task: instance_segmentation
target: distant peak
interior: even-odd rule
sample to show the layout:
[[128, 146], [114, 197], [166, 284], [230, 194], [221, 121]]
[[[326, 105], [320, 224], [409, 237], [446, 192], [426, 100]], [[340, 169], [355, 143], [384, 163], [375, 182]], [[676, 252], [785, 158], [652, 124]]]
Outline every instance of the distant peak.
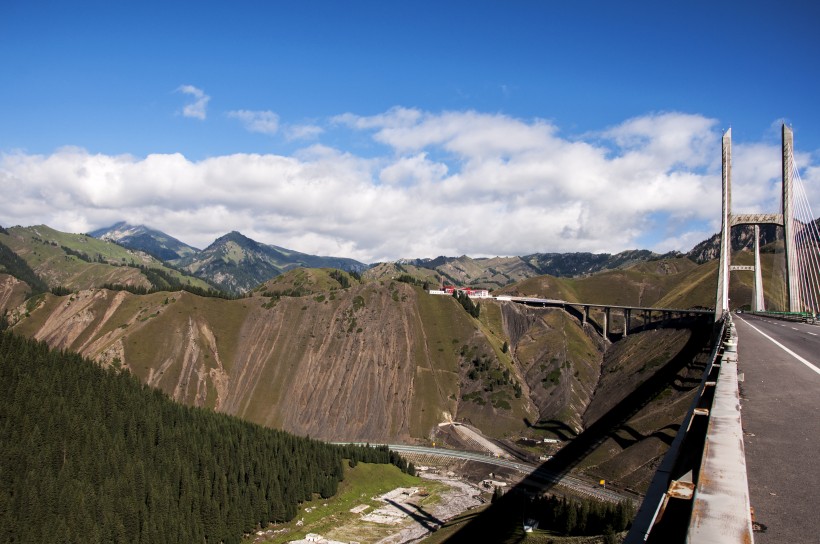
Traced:
[[240, 246], [245, 248], [258, 249], [261, 245], [261, 244], [237, 231], [232, 231], [216, 239], [209, 247], [219, 247], [227, 243], [232, 242]]
[[91, 237], [101, 238], [109, 240], [118, 240], [123, 237], [146, 229], [142, 226], [134, 226], [124, 221], [120, 221], [108, 227], [99, 229], [88, 233]]
[[233, 230], [218, 238], [216, 241], [234, 241], [238, 240], [243, 241], [252, 240], [238, 231]]

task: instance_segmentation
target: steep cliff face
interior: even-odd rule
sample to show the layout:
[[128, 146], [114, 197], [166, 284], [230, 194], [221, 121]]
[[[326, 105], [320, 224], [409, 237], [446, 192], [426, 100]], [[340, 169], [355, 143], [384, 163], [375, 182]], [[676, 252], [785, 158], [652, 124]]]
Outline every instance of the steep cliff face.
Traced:
[[509, 337], [511, 353], [528, 387], [529, 397], [537, 408], [538, 414], [536, 421], [532, 422], [544, 426], [568, 427], [575, 433], [581, 432], [583, 425], [582, 417], [590, 401], [600, 375], [603, 347], [592, 335], [588, 335], [576, 320], [560, 309], [539, 309], [505, 303], [502, 307], [505, 334]]
[[471, 399], [463, 400], [462, 389], [472, 391], [473, 381], [467, 377], [470, 356], [482, 355], [491, 367], [501, 369], [502, 364], [475, 321], [450, 297], [434, 297], [404, 283], [370, 283], [298, 297], [265, 298], [260, 296], [232, 301], [199, 297], [185, 292], [142, 295], [96, 289], [61, 297], [46, 294], [28, 302], [29, 313], [15, 312], [16, 332], [44, 340], [55, 347], [73, 349], [104, 364], [125, 368], [152, 386], [158, 387], [178, 401], [214, 409], [316, 438], [379, 441], [425, 438], [439, 422], [458, 417], [507, 423], [505, 429], [522, 427], [525, 399], [514, 398], [511, 383], [485, 395], [487, 402], [480, 406]]
[[[694, 248], [687, 253], [687, 257], [696, 263], [700, 264], [719, 258], [720, 248], [720, 234], [718, 233], [696, 245]], [[733, 251], [753, 251], [754, 245], [754, 228], [749, 225], [744, 225], [733, 228], [731, 234], [731, 246]], [[759, 242], [761, 247], [775, 242], [782, 239], [782, 229], [774, 225], [762, 225], [760, 228], [760, 238]]]
[[699, 323], [680, 323], [680, 327], [646, 331], [619, 341], [606, 353], [602, 367], [602, 374], [592, 400], [584, 416], [584, 424], [587, 429], [593, 428], [597, 422], [605, 419], [621, 422], [614, 428], [608, 429], [605, 435], [599, 437], [600, 445], [595, 452], [581, 463], [581, 469], [633, 489], [646, 489], [661, 458], [674, 438], [697, 390], [708, 357], [711, 328], [708, 323]]
[[14, 308], [22, 304], [25, 299], [28, 295], [29, 289], [28, 285], [12, 276], [0, 273], [0, 316], [7, 309]]
[[[593, 329], [583, 327], [577, 317], [558, 309], [532, 308], [501, 301], [482, 300], [479, 319], [472, 318], [453, 297], [429, 295], [418, 287], [389, 279], [361, 283], [354, 276], [331, 269], [298, 269], [269, 281], [246, 298], [234, 300], [201, 297], [187, 292], [161, 292], [145, 295], [101, 289], [84, 290], [61, 297], [46, 293], [25, 300], [25, 285], [10, 278], [0, 278], [0, 299], [7, 308], [16, 305], [8, 316], [15, 332], [47, 341], [52, 346], [77, 351], [105, 365], [124, 369], [178, 401], [235, 415], [258, 423], [321, 439], [381, 442], [411, 442], [429, 439], [442, 421], [465, 421], [494, 437], [515, 439], [522, 435], [543, 436], [545, 431], [568, 440], [588, 431], [605, 414], [622, 409], [625, 397], [652, 377], [692, 342], [688, 328], [639, 332], [611, 345]], [[637, 413], [607, 431], [600, 448], [583, 461], [580, 468], [639, 489], [647, 483], [653, 464], [664, 452], [684, 412], [700, 369], [674, 368], [673, 385], [647, 398]]]

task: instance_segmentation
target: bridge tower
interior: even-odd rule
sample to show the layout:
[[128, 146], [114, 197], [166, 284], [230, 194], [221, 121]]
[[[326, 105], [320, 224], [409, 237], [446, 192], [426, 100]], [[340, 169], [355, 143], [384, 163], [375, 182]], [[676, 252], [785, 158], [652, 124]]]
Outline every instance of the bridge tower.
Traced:
[[802, 310], [800, 287], [800, 283], [798, 279], [798, 265], [796, 251], [792, 182], [793, 150], [793, 131], [783, 123], [782, 128], [782, 204], [784, 235], [786, 271], [786, 291], [788, 299], [788, 312], [798, 312]]
[[765, 304], [762, 277], [762, 269], [760, 259], [760, 246], [759, 225], [755, 224], [754, 227], [754, 271], [755, 275], [754, 280], [754, 292], [753, 311], [760, 312], [765, 311]]
[[[795, 248], [794, 215], [792, 196], [793, 131], [783, 123], [782, 128], [782, 214], [731, 214], [731, 128], [724, 133], [722, 141], [722, 206], [720, 256], [715, 313], [715, 319], [719, 320], [725, 312], [729, 310], [729, 276], [731, 271], [740, 270], [755, 270], [755, 293], [754, 310], [760, 311], [764, 310], [762, 276], [759, 252], [759, 224], [771, 224], [783, 227], [786, 265], [786, 288], [788, 311], [799, 312], [801, 307]], [[755, 266], [731, 266], [731, 228], [740, 225], [755, 225]]]

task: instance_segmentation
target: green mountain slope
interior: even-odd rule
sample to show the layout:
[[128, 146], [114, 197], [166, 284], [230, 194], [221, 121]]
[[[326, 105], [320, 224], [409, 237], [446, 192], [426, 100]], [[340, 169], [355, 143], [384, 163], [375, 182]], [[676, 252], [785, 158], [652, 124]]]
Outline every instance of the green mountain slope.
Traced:
[[[453, 297], [432, 295], [393, 276], [431, 271], [408, 264], [375, 266], [380, 275], [359, 275], [334, 269], [297, 268], [271, 278], [238, 301], [205, 298], [184, 292], [164, 292], [142, 295], [89, 288], [61, 297], [46, 292], [10, 309], [9, 319], [15, 331], [91, 357], [103, 366], [126, 368], [144, 383], [160, 389], [179, 402], [209, 408], [303, 435], [338, 440], [428, 442], [438, 438], [438, 423], [454, 420], [471, 424], [490, 436], [512, 440], [520, 436], [575, 436], [592, 421], [591, 409], [619, 391], [602, 380], [617, 345], [609, 346], [591, 325], [582, 326], [577, 317], [556, 309], [527, 308], [501, 301], [481, 300], [478, 319], [471, 317]], [[536, 277], [505, 287], [504, 292], [597, 303], [656, 306], [668, 299], [678, 307], [705, 306], [714, 291], [714, 264], [698, 265], [685, 258], [643, 261], [618, 269], [578, 278]], [[658, 435], [669, 420], [651, 418], [660, 426], [642, 425], [640, 443], [629, 451], [630, 462], [646, 467], [664, 446]], [[655, 358], [648, 350], [635, 349], [632, 363], [641, 369]], [[655, 342], [650, 331], [629, 336], [629, 346], [645, 337], [648, 347]], [[690, 391], [684, 388], [669, 393], [676, 408]], [[604, 471], [608, 457], [591, 459], [589, 469]], [[645, 472], [633, 471], [618, 477], [643, 483]], [[670, 358], [685, 338], [668, 340]], [[88, 268], [101, 264], [79, 260]], [[624, 452], [610, 447], [613, 456]]]
[[232, 232], [219, 238], [203, 251], [175, 261], [175, 265], [198, 277], [207, 279], [227, 292], [238, 294], [247, 292], [269, 279], [296, 267], [327, 267], [359, 272], [364, 270], [366, 266], [352, 259], [308, 255], [276, 246], [261, 244], [236, 232]]
[[[526, 279], [544, 275], [563, 277], [573, 277], [599, 273], [603, 271], [625, 268], [637, 263], [675, 259], [681, 256], [675, 253], [662, 256], [646, 250], [631, 250], [616, 254], [568, 253], [540, 253], [517, 257], [471, 258], [467, 256], [455, 257], [438, 257], [434, 259], [415, 259], [398, 261], [395, 265], [400, 269], [409, 267], [430, 270], [440, 283], [446, 283], [454, 285], [480, 287], [490, 289], [498, 289]], [[417, 277], [423, 277], [424, 273], [418, 275], [412, 271], [406, 271]]]
[[[478, 325], [451, 297], [434, 297], [401, 282], [381, 284], [377, 281], [300, 297], [256, 295], [235, 301], [204, 298], [181, 292], [138, 296], [123, 292], [89, 290], [61, 298], [45, 294], [12, 315], [16, 332], [48, 341], [50, 345], [74, 350], [108, 365], [124, 366], [146, 383], [159, 387], [181, 402], [209, 407], [262, 423], [317, 437], [379, 441], [401, 438], [424, 438], [435, 423], [461, 415], [492, 422], [488, 432], [519, 426], [526, 412], [525, 399], [515, 399], [512, 382], [494, 390], [496, 408], [477, 411], [477, 404], [461, 404], [462, 346], [473, 356], [489, 358], [492, 368], [499, 368], [492, 346], [477, 329]], [[321, 272], [330, 283], [329, 271]]]
[[[717, 260], [698, 265], [689, 259], [676, 258], [638, 263], [622, 269], [602, 272], [580, 278], [560, 278], [549, 276], [534, 277], [498, 290], [496, 294], [509, 294], [519, 296], [532, 296], [585, 303], [684, 309], [697, 307], [712, 308], [715, 303], [717, 276]], [[774, 244], [762, 250], [761, 260], [767, 309], [777, 310], [784, 308], [783, 277], [784, 264], [782, 251]], [[752, 302], [753, 272], [732, 272], [730, 287], [730, 308], [749, 308]], [[753, 265], [753, 254], [747, 250], [733, 253], [732, 264]]]
[[0, 233], [0, 242], [12, 250], [27, 263], [49, 288], [62, 287], [72, 290], [86, 289], [112, 284], [151, 289], [153, 284], [139, 266], [157, 270], [173, 279], [177, 282], [207, 291], [211, 286], [200, 279], [192, 277], [166, 266], [161, 262], [145, 253], [128, 249], [111, 242], [97, 239], [87, 235], [64, 233], [41, 225], [30, 227], [13, 227]]
[[120, 222], [109, 227], [93, 231], [88, 234], [96, 238], [113, 241], [125, 247], [145, 252], [164, 262], [176, 260], [195, 254], [199, 250], [180, 241], [175, 238], [160, 231], [141, 225], [136, 226]]

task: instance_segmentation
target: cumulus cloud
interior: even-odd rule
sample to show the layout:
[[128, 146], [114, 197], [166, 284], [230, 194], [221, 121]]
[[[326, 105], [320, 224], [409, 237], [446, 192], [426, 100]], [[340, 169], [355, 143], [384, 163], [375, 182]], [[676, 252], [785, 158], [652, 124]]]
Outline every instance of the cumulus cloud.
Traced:
[[303, 124], [299, 125], [290, 125], [286, 127], [285, 131], [287, 139], [292, 141], [295, 140], [312, 140], [317, 138], [326, 131], [321, 126], [309, 124]]
[[201, 89], [191, 85], [182, 85], [177, 88], [177, 92], [189, 95], [194, 99], [194, 101], [184, 106], [182, 112], [182, 116], [204, 120], [206, 117], [206, 110], [210, 97], [204, 93]]
[[[6, 197], [0, 213], [0, 225], [45, 223], [62, 230], [87, 231], [122, 220], [150, 225], [201, 248], [229, 230], [238, 230], [256, 240], [309, 253], [350, 257], [369, 262], [407, 257], [520, 255], [554, 251], [617, 251], [639, 247], [648, 239], [656, 251], [687, 250], [718, 228], [720, 209], [720, 132], [714, 119], [674, 112], [645, 115], [582, 137], [565, 138], [553, 123], [471, 111], [431, 113], [409, 108], [395, 108], [375, 116], [340, 115], [331, 120], [335, 130], [348, 130], [352, 139], [369, 138], [387, 147], [382, 155], [365, 157], [318, 142], [289, 156], [270, 154], [234, 154], [193, 161], [179, 154], [154, 154], [144, 157], [93, 154], [78, 148], [63, 148], [47, 156], [18, 153], [0, 155], [0, 184], [18, 188]], [[767, 144], [748, 143], [734, 145], [735, 204], [775, 212], [780, 151]], [[272, 112], [232, 112], [245, 123], [279, 124]], [[819, 169], [804, 155], [805, 178], [817, 178]], [[303, 133], [317, 139], [323, 134], [317, 129]]]
[[279, 128], [279, 116], [275, 113], [271, 111], [259, 111], [239, 110], [237, 111], [230, 111], [227, 115], [232, 118], [239, 119], [248, 131], [271, 135], [276, 133]]
[[498, 114], [493, 115], [479, 113], [474, 111], [434, 114], [406, 108], [394, 108], [383, 114], [367, 117], [346, 114], [333, 118], [337, 122], [356, 129], [375, 129], [375, 140], [394, 148], [397, 152], [412, 152], [439, 145], [445, 150], [459, 154], [467, 158], [490, 155], [497, 156], [548, 147], [553, 141], [554, 126], [540, 120], [530, 123]]
[[625, 160], [635, 155], [641, 159], [650, 161], [649, 167], [667, 167], [678, 165], [684, 168], [694, 168], [708, 164], [714, 156], [714, 150], [716, 135], [712, 129], [717, 125], [716, 120], [694, 115], [672, 112], [634, 118], [602, 132], [603, 136], [612, 140], [624, 154]]

